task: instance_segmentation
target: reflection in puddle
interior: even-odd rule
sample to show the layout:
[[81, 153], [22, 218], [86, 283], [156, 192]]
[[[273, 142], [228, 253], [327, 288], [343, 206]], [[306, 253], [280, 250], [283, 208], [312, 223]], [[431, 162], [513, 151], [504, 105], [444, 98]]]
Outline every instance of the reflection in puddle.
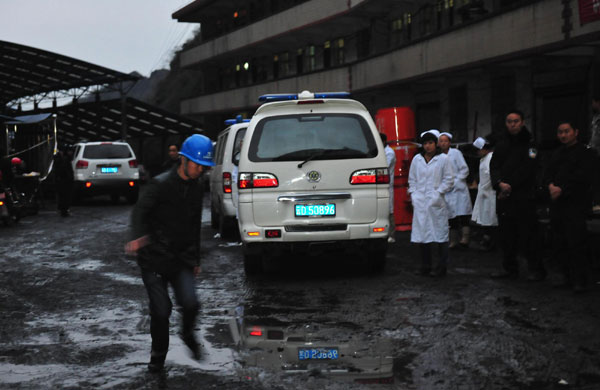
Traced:
[[359, 340], [353, 337], [351, 329], [334, 324], [286, 323], [271, 317], [262, 317], [253, 315], [242, 306], [237, 306], [230, 321], [230, 327], [233, 339], [240, 349], [240, 357], [245, 368], [261, 368], [278, 373], [319, 375], [364, 383], [393, 383], [393, 360], [390, 343], [383, 340]]

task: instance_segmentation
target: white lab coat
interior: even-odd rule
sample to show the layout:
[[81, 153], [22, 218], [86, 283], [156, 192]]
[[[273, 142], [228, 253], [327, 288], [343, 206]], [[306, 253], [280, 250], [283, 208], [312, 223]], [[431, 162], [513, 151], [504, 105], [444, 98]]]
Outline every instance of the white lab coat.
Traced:
[[479, 167], [479, 178], [478, 191], [472, 214], [472, 220], [478, 224], [484, 226], [498, 226], [498, 221], [496, 211], [496, 192], [492, 186], [490, 174], [490, 163], [493, 153], [489, 153], [481, 159]]
[[390, 210], [389, 213], [392, 214], [394, 213], [394, 180], [396, 159], [396, 155], [394, 150], [387, 144], [384, 148], [387, 161], [390, 178], [389, 197], [389, 206]]
[[472, 211], [472, 205], [466, 179], [469, 174], [469, 169], [462, 154], [458, 149], [450, 148], [447, 155], [452, 164], [455, 176], [452, 190], [445, 194], [445, 199], [448, 204], [449, 220], [458, 216], [471, 215]]
[[454, 179], [452, 164], [444, 153], [434, 156], [428, 164], [422, 154], [416, 154], [411, 163], [409, 173], [409, 186], [408, 190], [413, 207], [413, 216], [411, 238], [411, 242], [419, 243], [442, 242], [448, 242], [448, 210], [444, 194], [451, 190]]

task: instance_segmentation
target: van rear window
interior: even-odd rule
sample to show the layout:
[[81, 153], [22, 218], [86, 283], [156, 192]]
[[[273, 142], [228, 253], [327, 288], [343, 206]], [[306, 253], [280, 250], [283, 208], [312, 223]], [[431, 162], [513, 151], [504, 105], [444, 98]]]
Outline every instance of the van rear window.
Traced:
[[127, 145], [117, 144], [101, 144], [97, 145], [86, 145], [83, 152], [83, 158], [92, 159], [123, 159], [132, 157], [131, 151]]
[[301, 115], [274, 116], [266, 118], [257, 123], [249, 148], [249, 159], [255, 162], [278, 161], [301, 161], [306, 159], [317, 160], [368, 158], [374, 158], [378, 153], [376, 144], [371, 130], [364, 118], [358, 115], [346, 114], [305, 114]]

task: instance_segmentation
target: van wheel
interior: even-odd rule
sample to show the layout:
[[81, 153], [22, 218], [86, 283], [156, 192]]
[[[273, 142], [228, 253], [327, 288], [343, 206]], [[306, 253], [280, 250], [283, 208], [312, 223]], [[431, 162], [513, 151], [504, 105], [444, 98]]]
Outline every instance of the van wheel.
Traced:
[[262, 270], [262, 261], [259, 255], [251, 254], [244, 254], [243, 260], [244, 262], [244, 271], [247, 276], [251, 276], [259, 274]]
[[238, 226], [234, 224], [235, 220], [231, 218], [225, 217], [222, 213], [219, 218], [219, 231], [221, 235], [222, 238], [233, 239], [235, 235], [235, 232], [234, 227]]
[[138, 196], [138, 191], [136, 190], [137, 191], [133, 191], [127, 194], [126, 198], [128, 203], [130, 204], [134, 204], [137, 202]]

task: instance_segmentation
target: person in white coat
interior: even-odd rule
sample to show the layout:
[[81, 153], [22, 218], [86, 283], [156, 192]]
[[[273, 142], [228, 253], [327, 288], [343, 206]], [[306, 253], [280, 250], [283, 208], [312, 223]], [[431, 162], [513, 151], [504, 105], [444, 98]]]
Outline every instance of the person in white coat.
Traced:
[[[421, 133], [421, 142], [424, 150], [415, 156], [412, 161], [409, 172], [409, 186], [408, 190], [413, 207], [413, 214], [411, 238], [411, 242], [419, 244], [421, 252], [421, 265], [417, 275], [445, 276], [448, 262], [448, 208], [444, 195], [452, 188], [454, 177], [452, 166], [447, 157], [437, 146], [437, 131], [432, 131]], [[431, 248], [433, 243], [437, 243], [439, 251], [439, 260], [436, 267], [432, 268]]]
[[[469, 224], [472, 211], [472, 205], [466, 180], [469, 174], [469, 169], [461, 151], [455, 148], [451, 148], [452, 134], [447, 132], [441, 132], [438, 141], [438, 145], [443, 153], [447, 154], [454, 170], [455, 176], [452, 190], [445, 194], [445, 198], [448, 204], [450, 232], [450, 238], [449, 249], [459, 246], [468, 247], [469, 242], [470, 230]], [[458, 238], [460, 235], [460, 243]]]
[[388, 242], [393, 243], [395, 242], [395, 227], [394, 204], [394, 177], [396, 160], [396, 156], [395, 152], [389, 145], [387, 141], [387, 135], [383, 133], [380, 134], [381, 139], [386, 148], [384, 149], [387, 161], [390, 180], [389, 187], [389, 225], [390, 223]]
[[498, 224], [498, 220], [496, 210], [496, 192], [493, 187], [490, 175], [490, 163], [493, 153], [493, 143], [490, 135], [485, 138], [479, 137], [473, 142], [473, 146], [478, 149], [478, 154], [480, 158], [478, 191], [473, 210], [472, 217], [472, 221], [481, 226], [483, 231], [483, 236], [480, 245], [483, 250], [490, 250], [494, 248], [495, 244], [495, 231]]

